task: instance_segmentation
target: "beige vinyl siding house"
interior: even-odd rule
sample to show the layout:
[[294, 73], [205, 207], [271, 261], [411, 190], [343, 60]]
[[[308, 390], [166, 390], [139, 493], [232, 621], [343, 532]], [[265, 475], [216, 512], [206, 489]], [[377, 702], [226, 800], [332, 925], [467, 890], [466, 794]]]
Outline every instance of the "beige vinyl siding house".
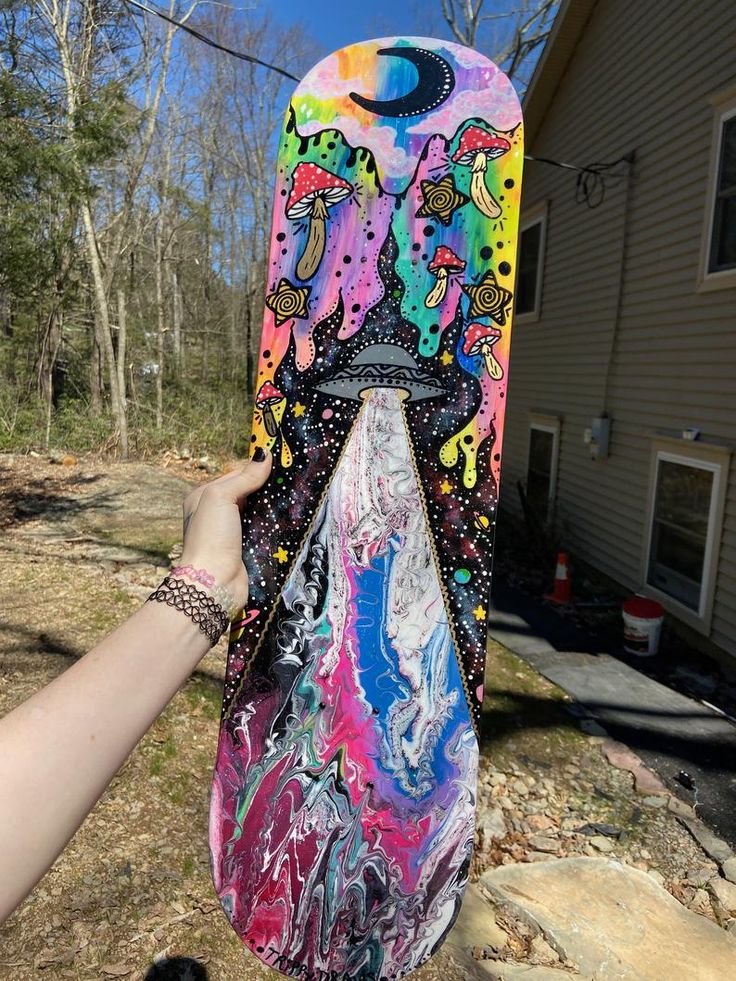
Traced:
[[[526, 163], [501, 497], [501, 511], [521, 512], [515, 483], [521, 479], [532, 501], [552, 518], [563, 545], [627, 588], [646, 592], [722, 650], [736, 656], [736, 363], [736, 124], [736, 48], [736, 9], [732, 0], [648, 0], [565, 0], [525, 101], [528, 153], [578, 165], [634, 158], [617, 166], [597, 208], [576, 200], [576, 173], [539, 163]], [[606, 413], [611, 430], [608, 451], [593, 459], [589, 437]]]

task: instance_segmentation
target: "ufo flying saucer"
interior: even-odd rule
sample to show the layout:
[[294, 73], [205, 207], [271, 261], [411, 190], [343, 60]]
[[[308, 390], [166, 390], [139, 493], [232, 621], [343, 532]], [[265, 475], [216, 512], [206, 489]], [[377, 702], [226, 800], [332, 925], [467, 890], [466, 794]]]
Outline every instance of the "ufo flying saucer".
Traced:
[[316, 390], [329, 395], [360, 401], [364, 392], [377, 387], [402, 389], [408, 393], [408, 401], [416, 401], [446, 394], [446, 390], [428, 373], [420, 369], [411, 355], [398, 345], [388, 344], [373, 344], [360, 351], [353, 359], [349, 366], [314, 386]]

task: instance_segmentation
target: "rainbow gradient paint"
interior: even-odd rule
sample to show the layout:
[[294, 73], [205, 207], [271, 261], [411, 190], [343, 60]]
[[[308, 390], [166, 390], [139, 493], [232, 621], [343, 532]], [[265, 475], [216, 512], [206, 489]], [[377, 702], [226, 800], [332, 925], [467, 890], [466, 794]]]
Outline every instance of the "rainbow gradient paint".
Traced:
[[210, 843], [215, 887], [229, 919], [249, 950], [287, 976], [316, 981], [396, 979], [422, 964], [441, 944], [459, 911], [472, 849], [492, 540], [499, 481], [523, 147], [519, 101], [506, 77], [482, 55], [449, 42], [410, 37], [374, 40], [343, 49], [316, 65], [294, 92], [281, 139], [252, 440], [273, 450], [275, 461], [271, 481], [247, 503], [243, 553], [251, 584], [249, 607], [233, 624], [210, 818]]

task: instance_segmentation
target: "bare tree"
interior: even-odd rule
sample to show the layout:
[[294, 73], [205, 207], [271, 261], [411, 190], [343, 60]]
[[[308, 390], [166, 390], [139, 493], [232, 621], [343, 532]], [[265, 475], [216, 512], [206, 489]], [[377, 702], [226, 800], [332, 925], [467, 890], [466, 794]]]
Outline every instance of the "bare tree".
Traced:
[[[519, 0], [511, 9], [491, 12], [484, 10], [485, 0], [440, 0], [442, 14], [454, 37], [462, 44], [472, 47], [482, 46], [488, 50], [491, 56], [504, 70], [508, 76], [524, 86], [529, 82], [528, 70], [530, 59], [547, 41], [560, 0]], [[490, 27], [488, 38], [480, 36], [485, 27]]]

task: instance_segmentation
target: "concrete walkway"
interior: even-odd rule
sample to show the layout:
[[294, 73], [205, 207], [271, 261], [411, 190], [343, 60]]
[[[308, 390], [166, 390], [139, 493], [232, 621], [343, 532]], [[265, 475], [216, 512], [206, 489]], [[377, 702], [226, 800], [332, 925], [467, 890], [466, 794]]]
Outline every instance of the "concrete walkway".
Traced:
[[[646, 676], [612, 655], [599, 640], [587, 635], [547, 606], [501, 584], [495, 585], [488, 634], [574, 698], [610, 735], [632, 748], [675, 794], [694, 807], [697, 815], [732, 846], [736, 848], [736, 727], [700, 704]], [[694, 790], [688, 790], [675, 778], [683, 770], [694, 780]]]

